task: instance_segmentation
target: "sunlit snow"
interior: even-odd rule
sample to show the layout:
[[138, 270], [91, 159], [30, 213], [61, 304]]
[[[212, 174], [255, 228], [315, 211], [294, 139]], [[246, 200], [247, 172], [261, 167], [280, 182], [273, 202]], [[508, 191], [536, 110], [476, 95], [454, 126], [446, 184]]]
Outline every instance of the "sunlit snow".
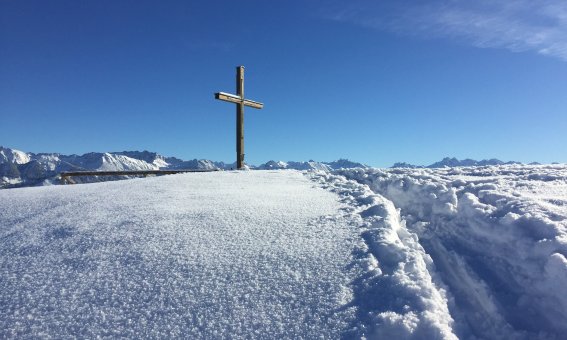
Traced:
[[79, 185], [0, 190], [0, 337], [109, 337], [266, 338], [515, 339], [562, 339], [567, 332], [567, 165], [501, 165], [431, 169], [377, 169], [367, 168], [313, 171], [275, 170], [180, 174], [155, 178]]

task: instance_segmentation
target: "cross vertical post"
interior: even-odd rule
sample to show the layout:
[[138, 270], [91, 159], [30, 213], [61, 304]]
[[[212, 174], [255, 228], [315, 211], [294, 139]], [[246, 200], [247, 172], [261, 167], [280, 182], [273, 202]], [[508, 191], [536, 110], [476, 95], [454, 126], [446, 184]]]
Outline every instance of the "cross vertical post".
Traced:
[[236, 129], [237, 129], [236, 134], [237, 169], [242, 169], [244, 160], [244, 95], [244, 66], [237, 66], [236, 79], [237, 96], [239, 96], [242, 101], [237, 104], [236, 111], [237, 116]]
[[244, 94], [244, 66], [238, 66], [236, 69], [236, 95], [222, 92], [215, 93], [215, 98], [219, 100], [230, 102], [236, 104], [236, 145], [237, 159], [236, 163], [237, 169], [242, 169], [244, 166], [244, 106], [247, 106], [258, 109], [263, 109], [263, 103], [245, 99]]

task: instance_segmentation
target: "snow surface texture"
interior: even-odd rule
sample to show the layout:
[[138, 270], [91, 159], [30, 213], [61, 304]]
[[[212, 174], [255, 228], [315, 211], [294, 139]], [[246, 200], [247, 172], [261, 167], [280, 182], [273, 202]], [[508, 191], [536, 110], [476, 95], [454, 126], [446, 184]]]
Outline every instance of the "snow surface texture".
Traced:
[[350, 277], [355, 276], [348, 267], [358, 234], [339, 213], [344, 206], [335, 194], [323, 189], [297, 171], [259, 171], [184, 174], [116, 182], [3, 190], [0, 194], [0, 338], [42, 337], [77, 337], [231, 338], [235, 337], [292, 338], [338, 338], [354, 321], [354, 307], [348, 305], [351, 299]]
[[[408, 232], [431, 258], [427, 267], [436, 286], [446, 292], [449, 311], [454, 321], [454, 332], [462, 338], [513, 339], [566, 339], [567, 328], [567, 165], [543, 165], [537, 166], [509, 165], [434, 169], [394, 169], [386, 170], [372, 169], [342, 170], [337, 173], [365, 185], [375, 193], [381, 194], [399, 208]], [[402, 252], [393, 250], [390, 254], [378, 250], [382, 257], [377, 257], [378, 268], [391, 268], [390, 262]], [[419, 280], [413, 279], [416, 298], [423, 298], [424, 289], [418, 287]], [[403, 314], [399, 313], [389, 319], [402, 323]], [[405, 266], [411, 262], [401, 259]]]

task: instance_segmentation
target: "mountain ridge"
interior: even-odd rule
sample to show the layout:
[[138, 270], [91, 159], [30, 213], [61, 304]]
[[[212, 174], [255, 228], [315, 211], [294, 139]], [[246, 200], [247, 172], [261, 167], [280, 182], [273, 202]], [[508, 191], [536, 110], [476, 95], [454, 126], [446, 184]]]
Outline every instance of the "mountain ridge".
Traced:
[[[140, 170], [168, 170], [191, 169], [229, 170], [235, 168], [235, 163], [230, 164], [204, 159], [183, 160], [175, 157], [166, 157], [155, 152], [145, 151], [92, 152], [81, 155], [65, 155], [58, 153], [28, 153], [18, 150], [0, 146], [0, 188], [59, 184], [58, 174], [67, 171], [117, 171]], [[247, 165], [247, 169], [282, 169], [315, 170], [329, 171], [340, 168], [369, 168], [365, 165], [345, 159], [340, 159], [332, 162], [319, 162], [311, 160], [304, 162], [289, 161], [285, 162], [272, 160], [258, 166]], [[78, 179], [81, 183], [129, 178], [125, 176], [110, 176], [102, 179], [91, 176]]]
[[[420, 165], [416, 165], [404, 162], [398, 162], [394, 164], [391, 168], [433, 168], [454, 167], [477, 166], [503, 165], [522, 164], [521, 162], [513, 161], [509, 161], [505, 162], [495, 158], [489, 159], [484, 159], [479, 161], [468, 158], [460, 160], [454, 157], [446, 157], [439, 161], [426, 166]], [[534, 165], [540, 164], [536, 162], [535, 162], [529, 164]]]
[[[92, 152], [81, 155], [65, 155], [58, 153], [29, 153], [18, 150], [0, 146], [0, 188], [58, 184], [58, 174], [65, 171], [117, 171], [140, 170], [169, 170], [192, 169], [228, 170], [235, 169], [235, 163], [227, 163], [203, 159], [184, 160], [174, 157], [167, 157], [154, 152], [146, 151]], [[277, 161], [271, 160], [258, 166], [246, 165], [248, 170], [274, 170], [285, 169], [331, 171], [343, 168], [371, 168], [364, 164], [344, 159], [339, 159], [331, 162], [307, 161]], [[505, 162], [495, 158], [480, 160], [467, 159], [459, 160], [454, 157], [445, 157], [440, 161], [424, 166], [401, 162], [396, 163], [390, 168], [432, 168], [523, 164], [519, 162], [511, 161]], [[127, 177], [121, 176], [106, 177], [102, 179], [92, 176], [79, 179], [80, 183], [122, 179]], [[529, 164], [540, 164], [535, 162]]]

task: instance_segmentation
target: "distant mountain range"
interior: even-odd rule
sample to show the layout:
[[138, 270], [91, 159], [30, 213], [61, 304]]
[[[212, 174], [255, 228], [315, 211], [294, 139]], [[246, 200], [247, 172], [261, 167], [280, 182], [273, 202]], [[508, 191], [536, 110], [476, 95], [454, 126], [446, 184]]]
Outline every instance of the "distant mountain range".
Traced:
[[[202, 159], [195, 159], [186, 161], [173, 157], [165, 157], [154, 152], [144, 151], [130, 151], [101, 153], [95, 152], [82, 155], [64, 155], [57, 153], [29, 153], [0, 146], [0, 188], [59, 184], [58, 174], [67, 171], [111, 171], [189, 169], [210, 169], [227, 170], [235, 168], [235, 163], [229, 164]], [[340, 168], [368, 167], [362, 164], [341, 159], [333, 162], [318, 162], [314, 161], [302, 162], [282, 162], [270, 161], [259, 166], [249, 166], [250, 169], [280, 169], [321, 170], [328, 171]], [[125, 178], [124, 176], [99, 178], [98, 177], [86, 177], [77, 178], [77, 182], [92, 182]]]
[[[453, 167], [476, 166], [502, 165], [511, 164], [521, 164], [523, 163], [512, 161], [505, 162], [497, 159], [491, 159], [478, 161], [471, 159], [467, 159], [459, 160], [456, 158], [447, 157], [442, 160], [427, 166], [415, 165], [403, 162], [395, 163], [391, 168], [434, 168]], [[535, 162], [529, 164], [533, 165], [540, 163]]]
[[[229, 164], [202, 159], [195, 159], [186, 161], [173, 157], [165, 157], [154, 152], [144, 151], [130, 151], [101, 153], [97, 152], [88, 153], [83, 155], [64, 155], [57, 153], [29, 153], [0, 146], [0, 188], [59, 184], [58, 174], [67, 171], [111, 171], [144, 170], [195, 169], [210, 169], [227, 170], [235, 168], [235, 163]], [[248, 165], [249, 169], [267, 170], [275, 169], [318, 170], [329, 171], [342, 168], [368, 168], [367, 165], [343, 159], [331, 162], [320, 162], [311, 160], [304, 162], [291, 161], [287, 162], [272, 160], [258, 166]], [[517, 162], [504, 162], [497, 159], [491, 159], [478, 161], [470, 159], [459, 160], [447, 157], [442, 160], [427, 166], [421, 166], [404, 163], [395, 163], [391, 168], [435, 168], [465, 166], [478, 166], [512, 164], [521, 164]], [[123, 179], [125, 176], [99, 178], [92, 176], [86, 177], [77, 178], [77, 182], [93, 182], [107, 180]]]

